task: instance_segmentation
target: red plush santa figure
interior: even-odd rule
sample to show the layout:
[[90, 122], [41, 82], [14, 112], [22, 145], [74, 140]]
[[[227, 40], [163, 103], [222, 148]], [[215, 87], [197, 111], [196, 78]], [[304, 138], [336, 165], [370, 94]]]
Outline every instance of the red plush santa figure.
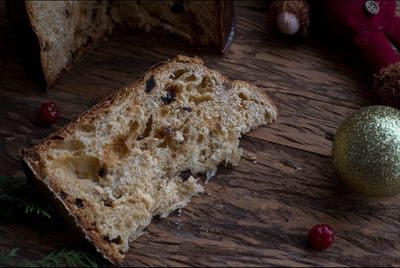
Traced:
[[311, 21], [315, 24], [323, 23], [329, 27], [324, 29], [325, 32], [331, 34], [338, 34], [350, 41], [355, 45], [372, 75], [374, 75], [374, 88], [384, 103], [390, 105], [400, 107], [400, 55], [397, 53], [400, 48], [400, 17], [396, 16], [396, 0], [322, 0], [312, 1], [298, 0], [294, 1], [289, 0], [285, 1], [277, 0], [272, 4], [273, 10], [272, 16], [276, 16], [275, 20], [277, 28], [284, 34], [292, 35], [299, 34], [304, 36], [307, 32], [309, 25], [309, 3], [313, 12], [319, 14], [318, 19], [324, 21]]

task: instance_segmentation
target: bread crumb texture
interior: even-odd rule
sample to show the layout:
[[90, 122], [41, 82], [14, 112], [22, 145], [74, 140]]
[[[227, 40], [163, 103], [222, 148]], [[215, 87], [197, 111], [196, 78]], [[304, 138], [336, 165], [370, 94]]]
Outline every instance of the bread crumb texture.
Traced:
[[217, 72], [206, 68], [199, 58], [178, 57], [147, 72], [142, 79], [123, 89], [78, 118], [63, 129], [40, 144], [23, 153], [23, 157], [34, 173], [53, 193], [63, 204], [96, 247], [109, 259], [114, 262], [119, 262], [128, 248], [128, 242], [140, 236], [155, 214], [165, 217], [174, 210], [184, 207], [193, 195], [203, 190], [192, 174], [205, 173], [209, 177], [214, 175], [220, 162], [236, 165], [240, 159], [242, 151], [239, 147], [239, 139], [242, 133], [274, 121], [276, 117], [276, 108], [267, 95], [253, 85], [240, 81], [229, 81]]

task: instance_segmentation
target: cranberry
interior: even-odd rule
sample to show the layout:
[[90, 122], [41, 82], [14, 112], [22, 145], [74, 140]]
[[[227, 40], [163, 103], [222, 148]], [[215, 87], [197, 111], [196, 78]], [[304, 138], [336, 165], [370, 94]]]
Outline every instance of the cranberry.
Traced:
[[323, 250], [328, 248], [334, 241], [335, 233], [334, 235], [334, 230], [329, 225], [325, 224], [317, 224], [309, 230], [308, 240], [312, 248], [319, 250]]
[[43, 124], [51, 124], [57, 122], [57, 121], [59, 117], [59, 109], [55, 103], [53, 102], [45, 102], [47, 103], [42, 103], [40, 107], [40, 119]]

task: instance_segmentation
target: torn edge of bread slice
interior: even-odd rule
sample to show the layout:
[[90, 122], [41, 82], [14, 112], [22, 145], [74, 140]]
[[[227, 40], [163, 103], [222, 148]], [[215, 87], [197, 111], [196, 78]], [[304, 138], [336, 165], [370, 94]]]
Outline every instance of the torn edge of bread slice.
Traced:
[[117, 92], [82, 115], [62, 129], [31, 149], [21, 151], [22, 160], [32, 174], [74, 220], [76, 224], [104, 257], [114, 263], [121, 262], [129, 248], [129, 241], [138, 238], [155, 214], [165, 218], [169, 213], [186, 205], [192, 196], [203, 190], [193, 174], [206, 173], [208, 178], [215, 174], [218, 164], [222, 162], [236, 165], [240, 159], [242, 151], [239, 147], [239, 139], [243, 133], [275, 121], [277, 114], [276, 107], [266, 94], [255, 86], [244, 81], [230, 81], [216, 71], [208, 69], [199, 58], [178, 56], [172, 60], [158, 65], [147, 72], [142, 79]]

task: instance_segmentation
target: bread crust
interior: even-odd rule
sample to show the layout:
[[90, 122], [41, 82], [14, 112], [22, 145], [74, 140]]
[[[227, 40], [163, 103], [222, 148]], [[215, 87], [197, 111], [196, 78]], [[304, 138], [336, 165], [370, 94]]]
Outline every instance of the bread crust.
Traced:
[[[76, 213], [78, 209], [67, 205], [65, 200], [58, 194], [61, 190], [59, 185], [51, 185], [45, 170], [44, 165], [40, 156], [45, 152], [47, 144], [54, 140], [59, 140], [64, 138], [81, 124], [85, 122], [89, 122], [93, 119], [102, 116], [110, 106], [116, 105], [132, 91], [136, 91], [144, 87], [144, 79], [141, 79], [107, 97], [102, 101], [79, 116], [66, 126], [45, 139], [39, 144], [29, 149], [21, 149], [20, 155], [26, 170], [27, 177], [34, 178], [33, 180], [38, 184], [40, 189], [56, 203], [62, 214], [72, 220], [79, 229], [104, 257], [113, 263], [120, 263], [124, 257], [111, 243], [105, 243], [102, 237], [92, 229], [91, 224], [83, 218], [79, 218]], [[195, 58], [179, 55], [176, 58], [154, 67], [144, 74], [144, 78], [161, 73], [177, 63], [187, 63], [197, 65], [204, 65], [203, 61], [199, 58]], [[243, 81], [230, 81], [233, 83], [247, 87], [261, 92], [265, 102], [269, 105], [271, 117], [269, 123], [273, 123], [277, 118], [276, 107], [266, 93], [255, 86]], [[229, 80], [219, 74], [221, 80], [228, 82]]]

